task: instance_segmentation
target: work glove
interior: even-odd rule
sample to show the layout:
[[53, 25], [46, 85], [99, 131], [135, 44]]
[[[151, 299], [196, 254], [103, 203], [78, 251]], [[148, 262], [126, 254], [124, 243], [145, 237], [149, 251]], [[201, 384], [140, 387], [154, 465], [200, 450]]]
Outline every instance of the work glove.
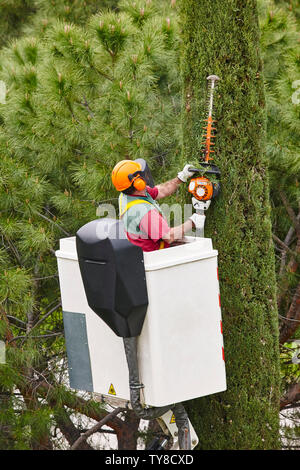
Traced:
[[193, 168], [193, 165], [189, 164], [186, 164], [181, 172], [178, 173], [177, 176], [182, 182], [188, 182], [186, 181], [194, 175], [194, 173], [190, 171], [189, 172], [189, 168]]
[[206, 217], [207, 216], [195, 213], [188, 219], [192, 220], [193, 224], [196, 229], [201, 230], [204, 228], [205, 220]]

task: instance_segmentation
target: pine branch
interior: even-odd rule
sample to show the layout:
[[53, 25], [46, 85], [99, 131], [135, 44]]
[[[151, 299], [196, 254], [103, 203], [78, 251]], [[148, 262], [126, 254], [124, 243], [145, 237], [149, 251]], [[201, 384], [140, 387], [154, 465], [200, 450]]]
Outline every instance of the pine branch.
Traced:
[[[295, 409], [300, 408], [300, 401], [298, 401], [290, 405], [284, 406], [283, 410]], [[282, 416], [284, 416], [283, 412], [282, 414], [281, 412]]]
[[90, 108], [89, 103], [88, 103], [86, 98], [83, 94], [84, 101], [81, 103], [79, 103], [79, 104], [87, 109], [89, 114], [92, 117], [90, 118], [94, 118], [95, 115], [94, 114]]
[[34, 278], [31, 280], [35, 281], [37, 281], [53, 278], [58, 278], [58, 274], [53, 274], [55, 275], [51, 275], [38, 278]]
[[[291, 318], [287, 318], [279, 314], [280, 315], [278, 315], [281, 320], [282, 318], [282, 321], [286, 323], [291, 322], [295, 322], [300, 324], [300, 320], [298, 320]], [[290, 337], [289, 340], [289, 341], [293, 341]], [[285, 348], [288, 349], [290, 348]]]
[[[281, 277], [283, 275], [287, 257], [287, 250], [284, 248], [282, 251], [280, 261], [279, 277]], [[292, 240], [295, 230], [293, 226], [291, 226], [285, 238], [283, 243], [288, 247]]]
[[287, 405], [289, 405], [297, 403], [300, 399], [300, 383], [298, 383], [290, 386], [288, 390], [285, 395], [281, 398], [280, 403], [280, 410], [284, 409]]
[[[286, 264], [286, 259], [287, 251], [283, 246], [284, 250], [282, 251], [281, 258], [279, 274], [279, 278], [280, 277], [283, 275], [285, 266]], [[286, 236], [284, 241], [284, 245], [289, 246], [292, 241], [295, 231], [295, 229], [293, 225], [289, 228], [289, 229]], [[300, 210], [296, 218], [297, 219], [297, 223], [300, 223]]]
[[[81, 434], [80, 432], [74, 424], [71, 419], [64, 407], [60, 407], [59, 411], [54, 411], [54, 418], [59, 428], [66, 439], [71, 446], [80, 438]], [[84, 450], [95, 450], [88, 443], [84, 441], [78, 445], [77, 449]]]
[[16, 344], [13, 341], [13, 334], [11, 330], [9, 321], [7, 317], [7, 315], [4, 309], [0, 306], [0, 317], [2, 317], [7, 327], [6, 331], [5, 332], [5, 340], [7, 344], [11, 342], [13, 342], [14, 343], [13, 346], [16, 347]]
[[11, 241], [9, 237], [7, 237], [4, 233], [4, 236], [12, 252], [20, 265], [22, 264], [21, 257], [16, 247], [12, 241]]
[[44, 219], [45, 220], [58, 227], [63, 233], [69, 237], [70, 236], [72, 235], [66, 231], [57, 223], [50, 219], [44, 215], [36, 211], [35, 211], [37, 215]]
[[280, 307], [282, 300], [286, 294], [287, 291], [289, 287], [288, 273], [295, 273], [297, 270], [299, 265], [300, 245], [300, 236], [297, 241], [295, 254], [296, 253], [298, 259], [295, 259], [294, 255], [292, 257], [288, 264], [285, 277], [281, 277], [281, 283], [279, 291], [277, 297], [277, 304], [278, 308]]
[[23, 321], [13, 316], [9, 315], [7, 315], [7, 318], [14, 321], [13, 322], [17, 327], [17, 323], [21, 323], [24, 326], [26, 326], [26, 323]]
[[286, 243], [281, 240], [274, 234], [272, 234], [273, 239], [281, 246], [283, 247], [285, 251], [292, 255], [299, 263], [300, 261], [300, 256], [297, 252], [290, 249]]
[[38, 326], [47, 318], [56, 310], [61, 306], [61, 301], [58, 303], [48, 312], [39, 320], [34, 324], [31, 331]]
[[92, 70], [93, 70], [102, 77], [107, 79], [108, 80], [112, 82], [114, 81], [114, 79], [104, 72], [98, 69], [93, 65], [92, 64], [90, 65]]
[[55, 336], [60, 336], [64, 334], [61, 332], [54, 333], [41, 335], [36, 335], [32, 336], [30, 333], [32, 332], [30, 331], [31, 332], [26, 335], [18, 336], [14, 337], [10, 340], [7, 342], [9, 343], [13, 341], [15, 341], [19, 339], [23, 339], [23, 342], [30, 337], [31, 338], [37, 339], [38, 338], [47, 338]]
[[286, 319], [292, 319], [295, 321], [288, 324], [285, 321], [285, 323], [281, 329], [280, 334], [280, 339], [279, 337], [280, 344], [282, 344], [286, 342], [294, 333], [297, 329], [299, 326], [297, 322], [294, 320], [300, 320], [300, 283], [299, 283], [297, 288], [286, 316]]
[[288, 201], [285, 192], [280, 189], [279, 188], [279, 193], [283, 203], [290, 218], [298, 236], [300, 236], [300, 224], [298, 218], [290, 205]]
[[[99, 407], [95, 407], [96, 403], [92, 400], [86, 400], [80, 396], [76, 396], [69, 394], [65, 394], [63, 398], [63, 405], [75, 412], [82, 414], [88, 417], [97, 421], [102, 420], [107, 414], [107, 412]], [[42, 397], [46, 399], [51, 407], [55, 406], [57, 405], [55, 397], [56, 396], [52, 393], [56, 391], [54, 386], [43, 381], [38, 383], [38, 387], [36, 388], [36, 392]], [[117, 435], [121, 434], [124, 428], [124, 423], [121, 419], [116, 416], [110, 416], [110, 420], [106, 424], [115, 431]]]
[[82, 443], [89, 437], [93, 434], [99, 431], [104, 425], [108, 423], [111, 418], [118, 415], [118, 414], [126, 409], [119, 407], [114, 410], [114, 411], [110, 413], [97, 423], [91, 428], [79, 437], [71, 447], [70, 450], [77, 450]]
[[46, 338], [56, 336], [60, 336], [64, 334], [62, 332], [58, 332], [56, 333], [46, 334], [42, 335], [38, 335], [32, 336], [30, 335], [31, 338]]
[[61, 302], [59, 302], [59, 303], [43, 316], [38, 322], [32, 325], [26, 335], [12, 337], [8, 340], [8, 344], [9, 343], [13, 342], [19, 339], [23, 339], [22, 345], [26, 339], [30, 336], [32, 338], [42, 338], [61, 335], [63, 334], [61, 332], [57, 333], [52, 333], [47, 335], [43, 335], [31, 336], [33, 329], [37, 327], [56, 310], [61, 306]]

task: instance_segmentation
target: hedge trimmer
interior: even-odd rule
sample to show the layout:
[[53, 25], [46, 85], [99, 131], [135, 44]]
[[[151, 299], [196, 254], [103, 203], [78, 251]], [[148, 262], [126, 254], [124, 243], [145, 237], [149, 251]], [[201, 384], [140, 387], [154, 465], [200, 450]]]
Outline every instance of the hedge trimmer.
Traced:
[[[203, 155], [199, 162], [201, 168], [190, 168], [189, 170], [200, 175], [190, 180], [188, 190], [193, 195], [192, 200], [193, 206], [197, 213], [204, 215], [204, 213], [209, 207], [212, 199], [218, 195], [220, 188], [220, 182], [215, 182], [203, 175], [213, 175], [216, 177], [220, 176], [220, 171], [218, 167], [209, 162], [213, 159], [212, 155], [215, 151], [210, 148], [215, 145], [212, 140], [216, 136], [211, 132], [217, 129], [213, 126], [216, 121], [212, 119], [213, 104], [214, 92], [216, 88], [216, 83], [220, 78], [214, 74], [207, 77], [209, 89], [208, 98], [208, 118], [204, 121], [208, 124], [202, 129], [205, 129], [204, 142], [202, 142], [203, 150]], [[204, 235], [204, 229], [196, 231], [196, 235], [203, 237]]]

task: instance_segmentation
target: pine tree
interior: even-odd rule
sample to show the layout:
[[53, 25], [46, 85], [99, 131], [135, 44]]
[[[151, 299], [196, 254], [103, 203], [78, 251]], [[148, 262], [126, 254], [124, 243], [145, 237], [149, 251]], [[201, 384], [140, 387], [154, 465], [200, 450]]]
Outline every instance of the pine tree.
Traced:
[[203, 2], [185, 0], [182, 4], [181, 28], [184, 47], [182, 65], [182, 73], [184, 81], [184, 104], [183, 115], [184, 147], [186, 159], [197, 158], [201, 150], [200, 146], [205, 106], [206, 77], [212, 73], [221, 77], [216, 104], [217, 133], [215, 163], [220, 167], [222, 175], [222, 193], [208, 213], [207, 236], [211, 236], [215, 247], [219, 250], [219, 267], [228, 388], [226, 392], [197, 400], [189, 404], [188, 409], [200, 440], [199, 449], [276, 449], [279, 445], [279, 421], [278, 417], [279, 395], [279, 360], [274, 253], [271, 237], [270, 205], [269, 200], [268, 161], [264, 154], [265, 142], [265, 104], [262, 68], [259, 50], [259, 34], [256, 2], [227, 1]]
[[[31, 25], [24, 36], [3, 49], [0, 58], [0, 78], [6, 86], [5, 104], [0, 104], [0, 182], [0, 227], [3, 246], [0, 259], [5, 273], [0, 279], [2, 329], [7, 345], [7, 363], [2, 368], [0, 383], [4, 394], [14, 393], [10, 401], [3, 401], [0, 411], [0, 424], [8, 428], [2, 445], [7, 448], [52, 448], [53, 441], [50, 430], [57, 426], [71, 445], [79, 432], [70, 418], [70, 410], [80, 412], [98, 421], [106, 412], [87, 395], [84, 399], [66, 388], [58, 379], [66, 368], [61, 361], [65, 356], [55, 250], [61, 237], [73, 235], [80, 226], [96, 217], [96, 208], [100, 200], [116, 200], [109, 175], [115, 163], [121, 159], [143, 157], [147, 159], [157, 179], [179, 170], [180, 134], [175, 123], [180, 117], [180, 83], [176, 68], [179, 41], [173, 9], [164, 3], [139, 0], [135, 2], [125, 1], [119, 3], [119, 11], [102, 10], [87, 18], [84, 10], [80, 21], [80, 11], [73, 12], [73, 22], [61, 15], [66, 10], [59, 4], [57, 19], [49, 2], [38, 2], [48, 8], [51, 21], [42, 23], [40, 13], [35, 18], [36, 29]], [[120, 437], [125, 425], [137, 425], [128, 412], [127, 423], [116, 417], [110, 424]]]
[[[280, 322], [281, 368], [283, 397], [280, 406], [281, 410], [287, 407], [294, 407], [299, 400], [299, 365], [293, 362], [293, 356], [297, 355], [298, 344], [292, 341], [300, 338], [299, 322], [300, 318], [299, 298], [300, 294], [299, 274], [300, 270], [300, 229], [299, 225], [300, 215], [299, 209], [300, 193], [299, 185], [300, 165], [299, 155], [300, 151], [299, 118], [300, 102], [299, 98], [300, 80], [299, 82], [300, 71], [299, 64], [300, 50], [299, 46], [300, 30], [299, 2], [289, 1], [261, 2], [260, 9], [260, 22], [262, 34], [261, 39], [264, 63], [264, 71], [266, 82], [267, 111], [268, 117], [267, 140], [267, 152], [270, 162], [273, 236], [275, 242], [277, 257], [276, 263], [277, 279], [277, 300]], [[296, 407], [293, 416], [294, 429], [285, 429], [288, 435], [292, 434], [292, 446], [296, 444], [295, 437], [298, 429], [299, 435], [299, 413]]]
[[24, 25], [28, 20], [29, 22], [31, 18], [36, 12], [36, 10], [34, 2], [26, 0], [3, 0], [0, 5], [0, 48], [5, 44], [12, 38], [18, 37], [21, 33]]
[[90, 15], [96, 13], [99, 9], [108, 8], [116, 9], [118, 0], [24, 0], [3, 0], [0, 5], [0, 47], [8, 43], [11, 39], [26, 35], [31, 33], [35, 35], [39, 32], [42, 34], [46, 28], [50, 26], [52, 22], [58, 19], [77, 24], [85, 24]]

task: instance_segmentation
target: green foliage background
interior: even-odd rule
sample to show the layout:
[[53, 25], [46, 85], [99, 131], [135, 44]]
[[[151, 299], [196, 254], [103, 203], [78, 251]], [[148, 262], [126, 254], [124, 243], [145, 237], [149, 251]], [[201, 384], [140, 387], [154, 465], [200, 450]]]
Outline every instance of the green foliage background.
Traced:
[[[180, 113], [186, 102], [182, 102], [179, 63], [182, 36], [175, 1], [139, 0], [134, 1], [6, 0], [0, 6], [0, 78], [6, 85], [6, 104], [0, 104], [0, 290], [1, 310], [10, 322], [0, 322], [3, 337], [19, 337], [7, 344], [7, 360], [0, 370], [0, 408], [1, 448], [49, 448], [53, 439], [51, 433], [59, 421], [58, 411], [62, 408], [70, 416], [70, 409], [62, 405], [74, 398], [62, 380], [65, 363], [56, 359], [65, 357], [55, 251], [61, 237], [74, 235], [79, 226], [95, 218], [99, 201], [116, 202], [117, 195], [112, 187], [109, 175], [115, 163], [124, 158], [146, 157], [157, 182], [174, 177], [183, 164], [182, 143], [189, 158], [196, 159], [202, 134], [201, 107], [182, 138]], [[244, 313], [245, 297], [250, 299], [248, 317], [252, 327], [264, 331], [265, 313], [261, 313], [258, 323], [259, 299], [254, 300], [249, 282], [273, 277], [273, 266], [263, 264], [264, 250], [274, 250], [268, 239], [259, 248], [253, 239], [253, 232], [246, 229], [249, 218], [255, 223], [258, 214], [264, 212], [268, 189], [260, 175], [270, 163], [270, 184], [271, 210], [261, 227], [262, 232], [270, 229], [268, 217], [272, 217], [273, 232], [283, 241], [291, 223], [279, 193], [280, 188], [296, 213], [299, 201], [299, 118], [300, 106], [291, 102], [295, 81], [300, 78], [299, 20], [300, 10], [298, 1], [259, 0], [259, 11], [263, 71], [258, 89], [252, 89], [245, 77], [248, 69], [228, 69], [238, 78], [240, 107], [235, 107], [236, 84], [229, 75], [216, 68], [218, 57], [228, 46], [220, 44], [212, 70], [208, 70], [206, 53], [199, 57], [199, 50], [193, 49], [191, 61], [200, 61], [199, 72], [203, 79], [203, 86], [193, 98], [198, 110], [206, 92], [205, 76], [211, 73], [221, 73], [220, 95], [216, 101], [220, 131], [216, 160], [222, 168], [222, 196], [211, 210], [208, 222], [213, 239], [223, 253], [238, 248], [241, 263], [261, 250], [262, 264], [259, 273], [252, 265], [240, 278], [238, 299], [235, 310], [234, 330], [228, 327], [227, 334], [239, 336], [247, 326]], [[231, 405], [216, 398], [216, 418], [221, 434], [232, 418], [236, 423], [233, 445], [261, 448], [261, 441], [254, 440], [251, 426], [239, 434], [238, 425], [244, 418], [242, 411], [232, 410]], [[276, 264], [278, 292], [282, 292], [279, 314], [284, 317], [299, 279], [299, 269], [292, 273], [282, 265], [280, 248], [276, 247]], [[249, 399], [246, 390], [252, 377], [251, 368], [243, 367], [234, 387], [230, 381], [232, 397], [239, 397], [241, 410]], [[253, 191], [262, 195], [262, 199], [251, 196], [251, 206], [241, 215], [238, 205], [248, 199], [248, 166], [253, 166]], [[265, 123], [257, 101], [257, 91], [262, 102], [267, 102], [266, 155], [259, 158], [264, 137], [257, 129]], [[238, 370], [239, 356], [249, 354], [249, 344], [245, 350], [226, 352], [227, 360]], [[239, 114], [245, 112], [244, 106], [248, 109], [249, 126], [239, 135]], [[46, 400], [38, 387], [45, 378], [54, 388]], [[283, 368], [283, 391], [295, 377], [288, 364], [288, 370]], [[269, 332], [276, 348], [278, 326], [271, 315]], [[188, 196], [182, 187], [170, 200], [184, 203]], [[251, 404], [266, 422], [264, 403], [260, 406], [255, 397]], [[250, 346], [253, 353], [252, 362], [260, 361], [256, 338]], [[242, 221], [244, 233], [237, 248], [236, 227]], [[233, 142], [238, 142], [242, 153], [229, 151]], [[266, 390], [271, 384], [267, 377], [259, 383]], [[194, 414], [204, 416], [202, 408], [196, 405]], [[208, 31], [213, 27], [206, 19], [202, 26]], [[230, 307], [222, 294], [224, 311]], [[261, 87], [262, 76], [265, 82], [265, 97]], [[229, 280], [228, 289], [237, 289], [235, 285]], [[289, 247], [295, 251], [296, 238]], [[202, 447], [213, 445], [202, 441]], [[251, 254], [243, 246], [252, 247]], [[208, 441], [206, 430], [202, 438]], [[234, 198], [238, 191], [240, 200]]]

